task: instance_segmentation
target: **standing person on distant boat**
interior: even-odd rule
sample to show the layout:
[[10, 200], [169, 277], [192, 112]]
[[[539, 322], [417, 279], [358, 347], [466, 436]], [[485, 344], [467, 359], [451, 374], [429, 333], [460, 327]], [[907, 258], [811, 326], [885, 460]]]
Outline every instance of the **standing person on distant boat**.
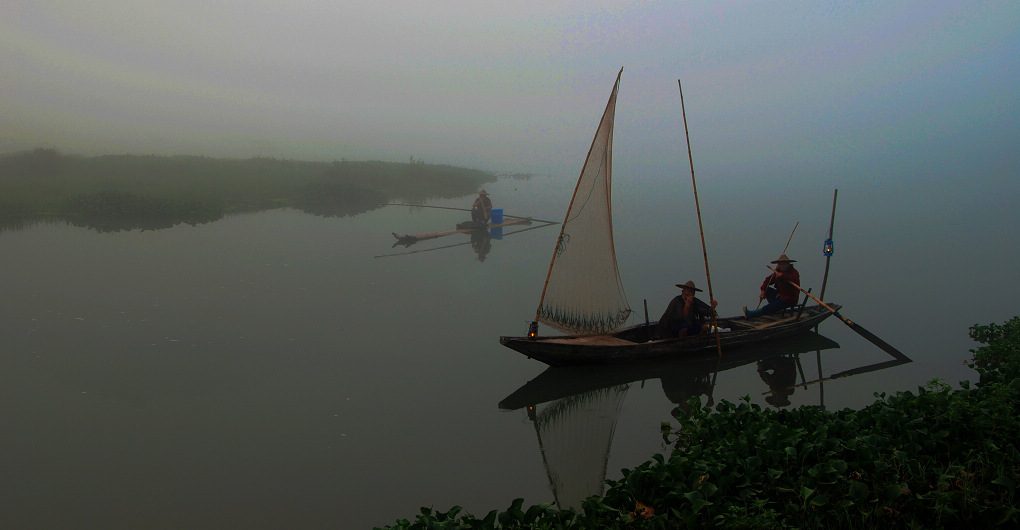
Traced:
[[694, 281], [688, 281], [684, 284], [675, 284], [683, 290], [680, 295], [674, 297], [658, 322], [658, 332], [660, 339], [693, 336], [707, 332], [710, 327], [709, 323], [718, 304], [717, 300], [712, 300], [710, 305], [695, 297], [695, 293], [702, 290], [695, 287]]
[[478, 196], [474, 201], [471, 208], [472, 220], [488, 224], [491, 215], [492, 203], [488, 193], [484, 189], [479, 192]]
[[765, 314], [775, 313], [796, 306], [799, 300], [800, 289], [792, 284], [800, 284], [799, 271], [792, 265], [796, 260], [789, 259], [785, 253], [771, 263], [776, 265], [775, 271], [767, 276], [761, 285], [760, 290], [759, 300], [768, 300], [767, 304], [762, 308], [749, 310], [745, 305], [742, 309], [746, 318], [751, 318]]

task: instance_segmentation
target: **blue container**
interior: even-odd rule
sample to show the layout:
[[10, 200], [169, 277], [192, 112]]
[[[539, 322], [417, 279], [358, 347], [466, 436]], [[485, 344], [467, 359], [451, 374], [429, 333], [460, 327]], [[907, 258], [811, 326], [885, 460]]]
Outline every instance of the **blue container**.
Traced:
[[503, 223], [503, 209], [491, 209], [490, 212], [490, 221], [489, 219], [490, 224], [499, 224]]

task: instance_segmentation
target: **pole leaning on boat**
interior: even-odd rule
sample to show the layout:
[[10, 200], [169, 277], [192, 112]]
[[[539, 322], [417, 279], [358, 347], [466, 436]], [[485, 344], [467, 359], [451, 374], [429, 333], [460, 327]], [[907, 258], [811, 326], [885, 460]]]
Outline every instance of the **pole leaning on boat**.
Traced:
[[[682, 113], [690, 167], [692, 183], [701, 240], [706, 271], [707, 287], [711, 304], [715, 300], [713, 293], [707, 254], [707, 249], [704, 235], [697, 190], [692, 154], [682, 91], [682, 83], [678, 78], [678, 87], [681, 103]], [[718, 328], [716, 312], [713, 307], [712, 312], [712, 327], [715, 331], [717, 350], [720, 357], [722, 356], [720, 333]]]

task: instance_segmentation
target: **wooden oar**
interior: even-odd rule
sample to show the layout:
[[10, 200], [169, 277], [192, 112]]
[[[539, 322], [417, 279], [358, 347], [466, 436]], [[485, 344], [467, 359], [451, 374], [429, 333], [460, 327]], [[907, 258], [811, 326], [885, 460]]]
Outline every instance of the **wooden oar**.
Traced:
[[[849, 319], [839, 314], [839, 312], [795, 283], [788, 281], [786, 282], [803, 292], [809, 297], [816, 301], [818, 304], [831, 312], [838, 318], [854, 331], [897, 359], [909, 359], [907, 356], [872, 333]], [[774, 272], [776, 271], [770, 267], [767, 267]]]

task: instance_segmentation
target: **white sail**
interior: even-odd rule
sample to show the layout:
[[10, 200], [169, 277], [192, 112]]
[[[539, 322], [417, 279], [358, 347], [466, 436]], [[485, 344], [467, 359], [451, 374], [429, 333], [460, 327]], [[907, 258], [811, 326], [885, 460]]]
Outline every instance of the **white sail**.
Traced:
[[614, 246], [611, 201], [613, 132], [617, 95], [622, 74], [621, 68], [581, 172], [559, 236], [538, 310], [536, 320], [568, 333], [577, 334], [609, 333], [624, 324], [631, 311], [626, 299], [619, 273]]

